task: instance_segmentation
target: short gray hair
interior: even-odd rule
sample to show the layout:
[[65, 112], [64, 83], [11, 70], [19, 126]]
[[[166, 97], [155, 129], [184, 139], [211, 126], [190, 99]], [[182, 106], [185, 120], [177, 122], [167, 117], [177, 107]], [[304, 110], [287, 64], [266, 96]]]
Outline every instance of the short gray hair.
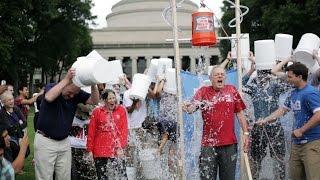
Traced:
[[8, 98], [13, 97], [12, 92], [11, 92], [7, 90], [0, 95], [0, 100], [3, 102], [8, 99]]
[[209, 75], [211, 77], [212, 76], [214, 71], [217, 69], [223, 69], [225, 73], [226, 73], [225, 69], [219, 66], [213, 66], [213, 67]]

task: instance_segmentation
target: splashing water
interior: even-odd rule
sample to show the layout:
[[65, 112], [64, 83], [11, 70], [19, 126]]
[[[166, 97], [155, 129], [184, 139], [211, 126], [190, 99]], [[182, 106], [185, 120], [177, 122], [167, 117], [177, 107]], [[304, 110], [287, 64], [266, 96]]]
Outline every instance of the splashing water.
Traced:
[[[272, 77], [266, 72], [262, 73], [258, 71], [258, 76], [249, 84], [244, 87], [245, 91], [251, 96], [249, 107], [253, 107], [254, 111], [254, 116], [251, 110], [247, 115], [251, 116], [249, 121], [253, 129], [251, 133], [252, 135], [251, 156], [250, 155], [251, 163], [250, 162], [253, 177], [261, 179], [288, 179], [288, 162], [289, 150], [288, 146], [291, 142], [291, 137], [287, 137], [287, 134], [291, 134], [292, 129], [292, 119], [294, 119], [291, 113], [288, 114], [280, 119], [281, 124], [277, 122], [259, 128], [258, 126], [254, 125], [255, 119], [266, 117], [278, 108], [278, 107], [283, 105], [284, 99], [288, 96], [288, 92], [290, 88], [287, 83]], [[255, 158], [260, 160], [253, 161]]]

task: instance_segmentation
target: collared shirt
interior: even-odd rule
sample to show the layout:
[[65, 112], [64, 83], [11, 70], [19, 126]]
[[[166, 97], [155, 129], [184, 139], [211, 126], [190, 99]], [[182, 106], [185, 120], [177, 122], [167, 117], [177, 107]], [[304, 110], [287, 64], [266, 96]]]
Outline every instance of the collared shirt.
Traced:
[[[52, 102], [47, 101], [43, 98], [40, 109], [39, 117], [37, 125], [37, 129], [41, 131], [51, 138], [57, 140], [62, 140], [68, 137], [70, 129], [72, 125], [73, 120], [76, 110], [78, 103], [85, 103], [89, 99], [90, 95], [84, 91], [80, 90], [81, 91], [72, 98], [67, 100], [63, 98], [61, 94]], [[56, 84], [50, 84], [45, 87], [45, 93], [49, 91]]]
[[[315, 89], [315, 88], [308, 84], [303, 88], [301, 89], [296, 89], [292, 91], [290, 96], [286, 99], [284, 106], [288, 109], [292, 110], [294, 113], [295, 120], [293, 125], [293, 129], [297, 129], [300, 128], [308, 122], [313, 115], [315, 113], [319, 111], [320, 111], [320, 92]], [[320, 126], [318, 123], [318, 125], [312, 128], [305, 132], [301, 138], [293, 138], [293, 142], [296, 144], [304, 144], [311, 141], [315, 140], [320, 139]]]
[[196, 104], [198, 100], [198, 102], [204, 104], [201, 106], [202, 116], [204, 122], [202, 142], [202, 146], [209, 147], [229, 145], [237, 143], [237, 140], [235, 135], [234, 120], [234, 113], [237, 113], [246, 108], [246, 107], [240, 95], [235, 87], [231, 85], [225, 85], [222, 89], [216, 90], [211, 86], [204, 86], [199, 89], [196, 93], [193, 99]]

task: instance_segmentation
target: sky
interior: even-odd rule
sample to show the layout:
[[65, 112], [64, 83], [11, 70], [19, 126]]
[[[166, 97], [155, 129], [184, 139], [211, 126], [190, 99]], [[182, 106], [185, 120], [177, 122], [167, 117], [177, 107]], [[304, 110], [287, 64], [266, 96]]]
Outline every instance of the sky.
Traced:
[[[105, 18], [107, 15], [107, 14], [111, 13], [111, 9], [113, 5], [120, 1], [121, 0], [93, 0], [91, 1], [95, 4], [94, 7], [92, 7], [91, 11], [92, 15], [98, 16], [96, 17], [98, 18], [94, 20], [97, 25], [95, 26], [89, 26], [92, 28], [97, 29], [105, 27], [107, 23]], [[204, 0], [204, 2], [209, 8], [213, 10], [213, 11], [219, 19], [221, 16], [221, 11], [220, 7], [224, 4], [222, 4], [222, 0]], [[192, 1], [199, 5], [200, 4], [200, 0], [190, 0]], [[180, 0], [176, 0], [177, 3], [181, 1]], [[170, 3], [170, 0], [168, 0], [168, 3]]]

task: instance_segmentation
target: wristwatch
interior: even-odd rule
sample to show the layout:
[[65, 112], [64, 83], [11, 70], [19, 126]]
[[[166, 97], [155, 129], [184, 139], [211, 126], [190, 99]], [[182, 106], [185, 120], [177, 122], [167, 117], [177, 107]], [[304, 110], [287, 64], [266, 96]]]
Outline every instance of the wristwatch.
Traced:
[[245, 132], [242, 134], [249, 136], [251, 134], [249, 132]]

